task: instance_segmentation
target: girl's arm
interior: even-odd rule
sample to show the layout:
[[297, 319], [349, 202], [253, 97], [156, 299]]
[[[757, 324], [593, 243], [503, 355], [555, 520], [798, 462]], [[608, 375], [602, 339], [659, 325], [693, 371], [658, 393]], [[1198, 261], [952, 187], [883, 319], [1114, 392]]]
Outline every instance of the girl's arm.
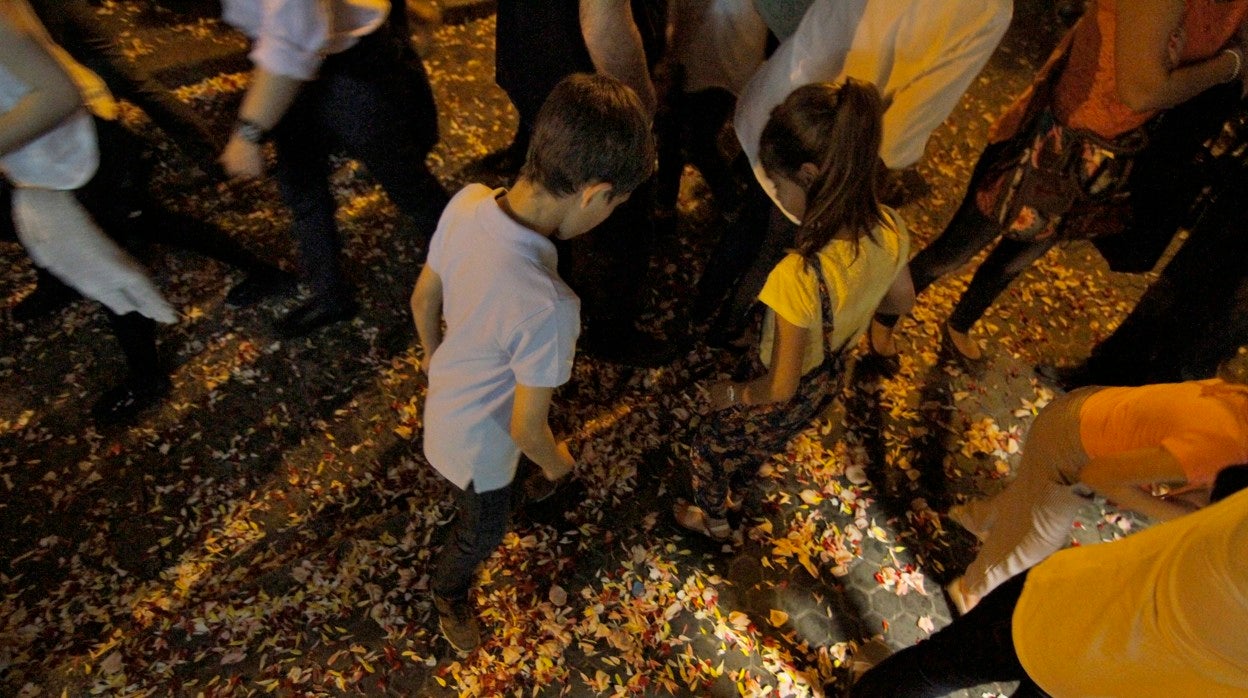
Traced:
[[1080, 474], [1080, 480], [1086, 485], [1120, 506], [1148, 516], [1156, 521], [1166, 521], [1190, 512], [1186, 507], [1154, 497], [1140, 487], [1157, 483], [1181, 481], [1185, 479], [1185, 473], [1175, 457], [1162, 447], [1150, 447], [1091, 459], [1084, 467]]
[[746, 383], [721, 382], [711, 387], [711, 398], [714, 409], [724, 409], [734, 404], [755, 405], [788, 401], [796, 394], [802, 373], [802, 366], [810, 330], [798, 326], [773, 313], [776, 323], [769, 371], [756, 380]]
[[61, 123], [82, 106], [81, 96], [72, 79], [55, 59], [46, 51], [41, 43], [15, 25], [10, 9], [0, 0], [0, 64], [23, 84], [32, 86], [32, 90], [22, 97], [12, 109], [0, 116], [0, 156], [8, 154]]
[[[1115, 40], [1115, 63], [1117, 91], [1122, 102], [1132, 109], [1140, 112], [1169, 108], [1182, 103], [1212, 87], [1235, 78], [1236, 58], [1227, 53], [1219, 53], [1205, 60], [1182, 66], [1173, 66], [1170, 56], [1170, 36], [1180, 25], [1185, 2], [1181, 0], [1117, 0], [1117, 26]], [[1231, 47], [1243, 57], [1243, 48], [1237, 38]]]

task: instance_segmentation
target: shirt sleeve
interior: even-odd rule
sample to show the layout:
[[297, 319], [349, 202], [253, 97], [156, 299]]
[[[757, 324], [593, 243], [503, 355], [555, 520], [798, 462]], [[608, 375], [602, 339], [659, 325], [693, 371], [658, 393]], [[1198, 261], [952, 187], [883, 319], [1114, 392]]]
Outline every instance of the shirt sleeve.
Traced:
[[570, 379], [575, 353], [575, 345], [579, 332], [579, 303], [574, 298], [559, 301], [525, 319], [512, 333], [508, 351], [511, 357], [510, 366], [517, 383], [535, 387], [558, 387]]
[[[975, 22], [962, 37], [949, 37], [949, 45], [936, 60], [926, 64], [920, 58], [911, 62], [923, 66], [923, 70], [903, 84], [897, 86], [883, 117], [883, 137], [881, 145], [881, 158], [890, 169], [901, 169], [915, 164], [923, 155], [929, 136], [951, 113], [972, 81], [980, 72], [996, 48], [1009, 25], [1012, 13], [1012, 3], [989, 2], [974, 15]], [[964, 8], [958, 12], [972, 12]], [[909, 47], [897, 47], [902, 51]]]
[[303, 81], [309, 81], [315, 78], [324, 59], [323, 52], [331, 38], [332, 20], [327, 3], [307, 0], [262, 0], [262, 14], [260, 27], [249, 56], [254, 64], [269, 72]]
[[820, 326], [822, 321], [817, 288], [812, 271], [808, 269], [802, 257], [796, 254], [789, 254], [771, 271], [758, 299], [791, 324], [808, 329]]

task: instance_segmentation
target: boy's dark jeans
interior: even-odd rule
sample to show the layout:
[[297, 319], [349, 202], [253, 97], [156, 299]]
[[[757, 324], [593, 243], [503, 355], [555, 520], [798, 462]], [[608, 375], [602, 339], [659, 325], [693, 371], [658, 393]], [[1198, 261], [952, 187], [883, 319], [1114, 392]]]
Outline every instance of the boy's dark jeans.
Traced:
[[991, 592], [971, 611], [928, 639], [891, 656], [867, 672], [850, 691], [853, 698], [914, 698], [943, 696], [955, 690], [996, 681], [1021, 681], [1014, 698], [1040, 698], [1048, 695], [1027, 676], [1017, 657], [1012, 637], [1012, 617], [1028, 573], [1023, 572]]
[[474, 484], [470, 482], [467, 488], [458, 491], [456, 497], [457, 513], [449, 535], [438, 556], [431, 585], [434, 594], [453, 603], [466, 603], [474, 578], [477, 566], [495, 550], [505, 536], [511, 505], [511, 485], [482, 493], [476, 492]]

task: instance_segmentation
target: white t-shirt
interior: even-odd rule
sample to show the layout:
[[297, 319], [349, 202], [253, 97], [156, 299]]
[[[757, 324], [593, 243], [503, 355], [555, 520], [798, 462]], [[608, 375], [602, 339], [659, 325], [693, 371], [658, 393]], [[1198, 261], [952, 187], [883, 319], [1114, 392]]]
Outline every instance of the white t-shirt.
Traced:
[[921, 158], [930, 133], [946, 119], [997, 46], [1008, 27], [1012, 14], [1013, 0], [914, 0], [910, 1], [816, 0], [805, 14], [797, 30], [756, 72], [740, 96], [734, 121], [737, 136], [760, 181], [774, 200], [774, 188], [758, 161], [759, 139], [772, 111], [797, 87], [816, 82], [842, 82], [847, 76], [877, 85], [885, 101], [881, 158], [892, 169], [908, 167]]
[[516, 384], [555, 388], [570, 379], [579, 327], [579, 299], [556, 273], [556, 250], [551, 240], [517, 223], [500, 208], [496, 199], [504, 192], [472, 183], [456, 194], [444, 211], [431, 243], [427, 264], [442, 279], [443, 313], [447, 327], [442, 343], [432, 357], [424, 418], [424, 454], [436, 470], [461, 489], [472, 482], [477, 493], [503, 488], [512, 481], [521, 451], [509, 435]]
[[[875, 310], [908, 260], [910, 238], [902, 218], [892, 208], [882, 207], [885, 222], [876, 227], [873, 237], [862, 237], [856, 246], [851, 240], [833, 239], [819, 251], [818, 257], [823, 277], [827, 282], [833, 316], [833, 330], [825, 343], [834, 348], [853, 345], [866, 329]], [[790, 253], [771, 271], [758, 299], [767, 306], [759, 357], [769, 367], [774, 341], [774, 316], [778, 314], [794, 325], [811, 330], [802, 365], [803, 375], [821, 364], [824, 358], [823, 318], [817, 272], [798, 254]]]

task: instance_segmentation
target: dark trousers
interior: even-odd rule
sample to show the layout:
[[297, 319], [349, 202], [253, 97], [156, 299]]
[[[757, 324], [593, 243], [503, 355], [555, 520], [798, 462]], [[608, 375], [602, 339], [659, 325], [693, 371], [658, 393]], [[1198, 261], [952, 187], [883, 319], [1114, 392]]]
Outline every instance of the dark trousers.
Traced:
[[695, 320], [705, 320], [718, 312], [719, 324], [727, 328], [738, 328], [743, 324], [769, 273], [793, 244], [796, 228], [778, 210], [748, 168], [748, 162], [743, 155], [737, 163], [738, 169], [744, 168], [749, 184], [738, 218], [725, 229], [721, 238], [708, 259], [705, 271], [698, 284], [697, 295], [692, 312]]
[[273, 133], [278, 158], [274, 174], [293, 219], [293, 231], [299, 245], [304, 276], [318, 296], [350, 293], [338, 263], [340, 244], [335, 218], [336, 204], [330, 185], [330, 154], [340, 150], [364, 163], [403, 214], [408, 215], [427, 242], [448, 199], [444, 190], [425, 165], [425, 157], [437, 139], [436, 110], [427, 78], [418, 60], [411, 60], [390, 40], [385, 27], [345, 52], [327, 58], [317, 79], [305, 86]]
[[581, 301], [581, 313], [585, 323], [584, 346], [591, 352], [617, 341], [625, 341], [635, 333], [634, 321], [643, 306], [650, 259], [657, 243], [653, 214], [655, 177], [651, 178], [644, 183], [602, 223], [587, 234], [565, 242], [559, 240], [559, 274], [577, 294]]
[[[94, 177], [75, 192], [76, 198], [104, 233], [130, 252], [141, 254], [142, 249], [154, 243], [179, 247], [200, 253], [248, 273], [274, 272], [274, 268], [245, 249], [218, 228], [199, 219], [170, 210], [153, 198], [147, 188], [148, 170], [143, 154], [145, 143], [122, 125], [97, 119], [95, 124], [100, 155], [100, 166]], [[140, 380], [163, 374], [164, 370], [158, 359], [155, 321], [133, 312], [120, 316], [104, 307], [112, 331], [122, 348], [131, 378]], [[46, 288], [65, 285], [50, 273], [37, 268], [37, 287]], [[7, 195], [2, 197], [4, 210], [11, 208]]]
[[511, 485], [483, 493], [477, 493], [471, 482], [466, 489], [458, 490], [456, 495], [457, 513], [447, 540], [438, 555], [431, 583], [431, 589], [437, 596], [455, 603], [466, 601], [479, 564], [491, 555], [502, 541], [506, 532], [511, 506]]
[[892, 655], [866, 673], [851, 690], [852, 698], [919, 698], [944, 696], [957, 689], [998, 681], [1021, 681], [1014, 698], [1044, 697], [1048, 695], [1028, 677], [1015, 652], [1012, 636], [1012, 617], [1027, 576], [1025, 572], [1008, 581], [983, 598], [975, 608], [926, 640]]
[[[910, 269], [917, 295], [938, 279], [957, 270], [1001, 234], [1000, 226], [977, 209], [972, 188], [965, 198], [957, 213], [941, 235], [911, 260]], [[960, 298], [948, 320], [950, 327], [960, 332], [967, 332], [1015, 278], [1056, 244], [1055, 236], [1044, 240], [1025, 242], [1002, 238], [977, 269], [968, 287]]]
[[658, 204], [663, 209], [675, 211], [679, 195], [681, 177], [686, 163], [693, 165], [701, 174], [721, 211], [736, 210], [740, 204], [741, 180], [738, 176], [741, 168], [734, 168], [732, 161], [723, 154], [719, 145], [719, 138], [726, 122], [733, 112], [735, 98], [731, 93], [717, 88], [691, 93], [683, 92], [679, 83], [667, 93], [666, 104], [661, 105], [656, 121], [660, 147], [658, 179]]
[[1094, 347], [1086, 365], [1097, 383], [1112, 385], [1138, 385], [1213, 377], [1220, 361], [1234, 354], [1239, 345], [1248, 343], [1248, 210], [1245, 206], [1244, 186], [1248, 186], [1248, 172], [1240, 172], [1238, 177], [1227, 180], [1220, 192], [1193, 227], [1189, 237], [1116, 331]]

